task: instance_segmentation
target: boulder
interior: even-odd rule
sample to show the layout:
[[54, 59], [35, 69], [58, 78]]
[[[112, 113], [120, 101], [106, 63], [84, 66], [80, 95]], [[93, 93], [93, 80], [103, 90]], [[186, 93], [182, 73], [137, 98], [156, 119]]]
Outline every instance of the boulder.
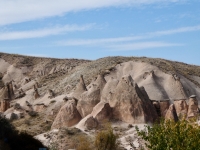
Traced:
[[187, 117], [190, 118], [197, 117], [199, 113], [198, 102], [195, 95], [192, 95], [189, 99], [188, 106], [188, 110]]
[[95, 129], [98, 127], [98, 121], [94, 118], [92, 116], [90, 117], [86, 119], [88, 120], [86, 120], [84, 125], [86, 129], [90, 130]]
[[82, 118], [77, 109], [76, 108], [76, 101], [74, 100], [69, 100], [59, 111], [52, 125], [51, 129], [54, 129], [62, 127], [70, 127], [78, 123]]
[[34, 107], [34, 111], [39, 112], [41, 112], [45, 110], [47, 106], [43, 103], [39, 104], [36, 104]]
[[37, 88], [34, 87], [34, 98], [37, 99], [40, 97], [39, 93]]
[[174, 104], [176, 110], [177, 116], [180, 118], [188, 116], [187, 115], [188, 108], [187, 104], [185, 100], [176, 100], [175, 99]]
[[113, 97], [112, 98], [109, 102], [110, 105], [113, 109], [113, 115], [114, 119], [120, 120], [129, 123], [141, 123], [154, 122], [157, 118], [157, 114], [155, 109], [153, 105], [150, 100], [146, 98], [146, 97], [141, 91], [137, 84], [133, 81], [132, 77], [129, 75], [130, 76], [126, 76], [122, 77], [117, 86]]
[[176, 121], [174, 122], [178, 121], [178, 117], [175, 109], [174, 104], [171, 104], [169, 108], [166, 113], [165, 118], [165, 120]]

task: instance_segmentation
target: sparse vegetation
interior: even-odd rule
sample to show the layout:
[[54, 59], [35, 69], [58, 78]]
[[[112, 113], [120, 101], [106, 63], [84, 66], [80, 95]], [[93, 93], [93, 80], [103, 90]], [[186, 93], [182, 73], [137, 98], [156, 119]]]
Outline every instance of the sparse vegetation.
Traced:
[[33, 138], [32, 136], [22, 132], [18, 132], [9, 121], [4, 118], [0, 118], [0, 149], [3, 150], [22, 150], [22, 149], [27, 150], [38, 150], [40, 148], [44, 147], [42, 143], [39, 141]]
[[111, 126], [108, 126], [107, 128], [97, 133], [95, 139], [95, 144], [96, 150], [117, 150], [119, 148], [119, 144], [117, 140], [118, 136], [118, 135], [115, 134]]
[[186, 120], [182, 120], [177, 122], [169, 121], [164, 122], [163, 120], [160, 124], [154, 124], [151, 128], [150, 126], [146, 126], [146, 130], [139, 131], [139, 130], [140, 129], [136, 128], [138, 134], [146, 143], [145, 142], [146, 147], [150, 150], [200, 150], [200, 145], [199, 147], [200, 139], [200, 128], [197, 124], [190, 122]]

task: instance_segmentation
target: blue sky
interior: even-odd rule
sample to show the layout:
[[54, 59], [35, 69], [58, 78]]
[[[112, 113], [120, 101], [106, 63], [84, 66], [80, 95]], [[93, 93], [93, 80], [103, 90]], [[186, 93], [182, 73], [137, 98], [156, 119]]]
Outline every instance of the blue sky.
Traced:
[[108, 56], [142, 56], [158, 58], [162, 58], [200, 65], [200, 0], [72, 0], [0, 0], [0, 51], [3, 52], [39, 56], [63, 58], [71, 58], [96, 59]]

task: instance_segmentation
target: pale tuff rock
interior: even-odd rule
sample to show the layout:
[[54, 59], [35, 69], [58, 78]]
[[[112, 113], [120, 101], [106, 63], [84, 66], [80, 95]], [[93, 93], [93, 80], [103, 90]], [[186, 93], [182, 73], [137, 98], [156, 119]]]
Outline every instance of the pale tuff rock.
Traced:
[[106, 81], [103, 74], [99, 74], [97, 78], [93, 84], [97, 85], [96, 88], [99, 89], [100, 89], [101, 94], [106, 83]]
[[174, 100], [174, 104], [177, 114], [177, 115], [179, 118], [186, 117], [187, 116], [188, 108], [186, 101], [187, 100]]
[[171, 104], [169, 107], [169, 108], [166, 113], [165, 118], [165, 120], [175, 121], [179, 121], [178, 120], [177, 114], [174, 106], [174, 104]]
[[122, 78], [117, 86], [113, 97], [112, 100], [109, 101], [110, 106], [113, 108], [113, 113], [114, 119], [118, 119], [125, 122], [130, 123], [136, 123], [153, 122], [156, 118], [157, 120], [157, 115], [155, 109], [151, 103], [149, 99], [145, 99], [145, 97], [137, 85], [138, 84], [135, 84], [131, 76], [124, 76], [126, 77], [122, 77]]
[[197, 116], [199, 113], [198, 102], [195, 95], [192, 95], [189, 100], [188, 105], [188, 110], [187, 117], [190, 118], [197, 117]]
[[60, 110], [55, 119], [51, 128], [52, 129], [63, 127], [70, 127], [78, 123], [82, 118], [77, 109], [76, 108], [76, 104], [75, 100], [69, 100]]
[[91, 88], [87, 91], [82, 94], [79, 101], [78, 102], [77, 108], [80, 113], [82, 117], [84, 117], [91, 113], [93, 109], [93, 107], [99, 103], [101, 98], [101, 92], [103, 89], [106, 83], [105, 79], [104, 79], [103, 75], [98, 75], [98, 77], [95, 81], [91, 83]]
[[37, 87], [36, 89], [34, 85], [34, 98], [37, 99], [40, 97], [39, 93]]
[[108, 81], [104, 87], [104, 88], [101, 94], [101, 101], [108, 102], [109, 102], [109, 101], [113, 95], [114, 92], [118, 83], [119, 83], [119, 80], [115, 79], [111, 77]]
[[112, 109], [109, 104], [110, 103], [100, 102], [93, 108], [93, 109], [92, 113], [91, 113], [94, 118], [100, 123], [108, 121], [112, 118]]
[[18, 95], [16, 95], [15, 99], [18, 99], [23, 97], [27, 95], [26, 94], [23, 90], [24, 89], [20, 89], [18, 92]]
[[83, 75], [81, 75], [80, 78], [80, 80], [75, 89], [75, 90], [72, 95], [73, 95], [73, 97], [77, 98], [75, 99], [80, 99], [81, 94], [85, 92], [86, 90], [87, 92], [87, 89], [85, 85], [84, 78], [83, 80]]
[[55, 97], [55, 92], [54, 94], [53, 90], [49, 89], [48, 92], [48, 96], [49, 94], [48, 98], [51, 99]]
[[78, 101], [77, 108], [82, 117], [84, 117], [91, 113], [93, 109], [94, 106], [100, 102], [100, 89], [96, 89], [96, 87], [92, 87], [92, 88], [82, 94], [80, 100]]
[[170, 101], [168, 100], [163, 100], [159, 102], [160, 107], [160, 111], [161, 117], [163, 117], [164, 118], [168, 109], [169, 109], [170, 103]]
[[94, 129], [98, 127], [98, 121], [94, 118], [92, 116], [88, 118], [87, 117], [87, 121], [86, 119], [84, 126], [86, 127], [86, 129], [90, 130]]
[[34, 108], [34, 111], [39, 112], [45, 111], [44, 110], [48, 107], [43, 103], [38, 103], [40, 104], [35, 104], [33, 108]]
[[1, 106], [0, 112], [4, 112], [8, 109], [10, 108], [10, 102], [6, 100], [2, 100], [1, 103], [0, 107]]

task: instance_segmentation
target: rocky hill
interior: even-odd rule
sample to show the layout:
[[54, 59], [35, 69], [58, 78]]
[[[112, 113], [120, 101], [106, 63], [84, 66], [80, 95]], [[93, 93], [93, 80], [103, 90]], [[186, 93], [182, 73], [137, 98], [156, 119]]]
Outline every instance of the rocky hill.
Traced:
[[[32, 135], [36, 136], [47, 145], [53, 141], [53, 137], [62, 133], [62, 129], [73, 130], [74, 134], [86, 133], [92, 135], [94, 130], [98, 129], [108, 121], [116, 128], [122, 128], [121, 139], [123, 141], [125, 136], [134, 135], [134, 131], [127, 129], [128, 125], [152, 123], [161, 117], [172, 120], [176, 120], [183, 116], [190, 118], [197, 116], [199, 112], [198, 105], [200, 98], [200, 66], [191, 65], [183, 63], [160, 59], [141, 57], [109, 57], [103, 58], [93, 61], [88, 60], [68, 59], [41, 58], [0, 53], [0, 109], [1, 115], [9, 119], [18, 130], [27, 132]], [[73, 148], [61, 142], [58, 149]], [[46, 142], [50, 139], [51, 142]]]

